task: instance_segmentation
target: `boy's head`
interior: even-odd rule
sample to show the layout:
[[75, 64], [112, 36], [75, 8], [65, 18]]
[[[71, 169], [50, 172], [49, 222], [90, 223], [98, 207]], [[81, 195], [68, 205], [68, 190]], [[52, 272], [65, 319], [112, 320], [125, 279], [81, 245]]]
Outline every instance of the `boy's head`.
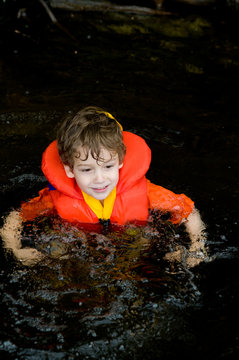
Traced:
[[119, 175], [119, 169], [122, 167], [126, 149], [123, 140], [121, 125], [108, 113], [97, 107], [87, 107], [80, 111], [74, 116], [68, 117], [59, 129], [57, 138], [58, 150], [64, 166], [67, 176], [71, 178], [75, 178], [76, 182], [81, 190], [99, 200], [104, 200], [118, 183]]
[[[68, 116], [59, 129], [57, 136], [57, 141], [58, 151], [64, 165], [67, 165], [73, 168], [75, 160], [79, 158], [87, 160], [89, 152], [93, 158], [97, 160], [102, 160], [100, 154], [102, 149], [106, 149], [113, 155], [117, 154], [121, 165], [123, 162], [126, 150], [123, 140], [122, 131], [120, 125], [115, 119], [110, 117], [111, 115], [100, 108], [92, 106], [90, 106], [81, 110], [74, 115]], [[80, 148], [82, 152], [78, 152]]]

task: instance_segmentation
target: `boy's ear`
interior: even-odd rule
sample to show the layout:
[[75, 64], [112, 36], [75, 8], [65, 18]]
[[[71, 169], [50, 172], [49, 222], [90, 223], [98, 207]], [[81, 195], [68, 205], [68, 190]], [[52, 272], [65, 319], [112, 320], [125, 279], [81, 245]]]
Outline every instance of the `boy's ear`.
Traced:
[[68, 165], [64, 165], [64, 167], [67, 177], [72, 178], [74, 178], [75, 177], [73, 172], [70, 166]]

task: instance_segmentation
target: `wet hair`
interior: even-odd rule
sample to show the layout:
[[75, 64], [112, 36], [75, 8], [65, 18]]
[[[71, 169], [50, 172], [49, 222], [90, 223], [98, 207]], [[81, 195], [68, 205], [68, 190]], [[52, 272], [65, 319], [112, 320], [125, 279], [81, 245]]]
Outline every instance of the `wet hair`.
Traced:
[[[103, 161], [100, 155], [103, 148], [109, 151], [113, 157], [118, 154], [120, 165], [123, 161], [126, 150], [123, 140], [122, 132], [119, 124], [115, 120], [111, 118], [109, 113], [105, 113], [103, 109], [94, 106], [90, 106], [78, 111], [75, 115], [67, 116], [67, 117], [60, 127], [57, 134], [57, 145], [59, 154], [63, 163], [73, 168], [74, 162], [74, 158], [80, 158], [83, 160], [87, 160], [89, 152], [96, 161]], [[84, 150], [80, 154], [79, 150], [79, 146]]]

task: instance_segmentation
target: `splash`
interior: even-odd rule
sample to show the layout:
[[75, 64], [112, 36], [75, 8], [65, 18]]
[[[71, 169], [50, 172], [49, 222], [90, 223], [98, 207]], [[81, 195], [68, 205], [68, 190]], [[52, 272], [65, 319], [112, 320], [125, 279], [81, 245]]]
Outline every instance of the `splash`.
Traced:
[[[64, 222], [56, 216], [39, 218], [33, 222], [25, 224], [22, 234], [22, 248], [34, 248], [43, 255], [41, 261], [31, 267], [25, 266], [11, 258], [12, 269], [2, 274], [2, 292], [1, 309], [8, 309], [2, 320], [4, 332], [7, 338], [0, 343], [0, 350], [17, 355], [20, 359], [37, 356], [63, 359], [72, 355], [92, 359], [123, 359], [129, 354], [139, 353], [140, 349], [149, 350], [148, 356], [153, 356], [150, 351], [152, 339], [163, 344], [166, 338], [173, 342], [179, 334], [185, 342], [190, 333], [190, 328], [182, 335], [182, 325], [185, 329], [185, 312], [194, 304], [199, 303], [200, 295], [193, 273], [184, 261], [174, 261], [170, 262], [166, 255], [175, 251], [179, 246], [184, 248], [186, 253], [190, 243], [182, 227], [170, 225], [166, 220], [162, 220], [159, 214], [153, 213], [148, 226], [138, 226], [132, 225], [108, 228], [106, 233], [86, 229]], [[162, 346], [158, 355], [164, 351]]]

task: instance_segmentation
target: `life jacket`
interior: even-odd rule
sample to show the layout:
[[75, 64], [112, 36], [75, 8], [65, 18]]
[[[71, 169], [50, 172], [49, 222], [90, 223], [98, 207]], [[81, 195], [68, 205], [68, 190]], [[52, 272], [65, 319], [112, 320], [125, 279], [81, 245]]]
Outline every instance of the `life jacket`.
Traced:
[[[140, 221], [147, 221], [149, 204], [147, 193], [147, 181], [145, 175], [150, 165], [151, 159], [151, 151], [144, 140], [140, 137], [132, 133], [123, 131], [123, 140], [126, 147], [126, 153], [123, 166], [119, 171], [119, 180], [116, 189], [116, 197], [110, 219], [110, 222], [122, 225], [129, 222]], [[63, 164], [58, 153], [56, 139], [48, 147], [43, 154], [42, 163], [42, 171], [49, 182], [55, 190], [50, 191], [53, 203], [59, 215], [63, 218], [71, 222], [92, 223], [98, 223], [99, 219], [87, 204], [84, 199], [83, 195], [76, 183], [74, 178], [68, 178], [65, 172]]]

